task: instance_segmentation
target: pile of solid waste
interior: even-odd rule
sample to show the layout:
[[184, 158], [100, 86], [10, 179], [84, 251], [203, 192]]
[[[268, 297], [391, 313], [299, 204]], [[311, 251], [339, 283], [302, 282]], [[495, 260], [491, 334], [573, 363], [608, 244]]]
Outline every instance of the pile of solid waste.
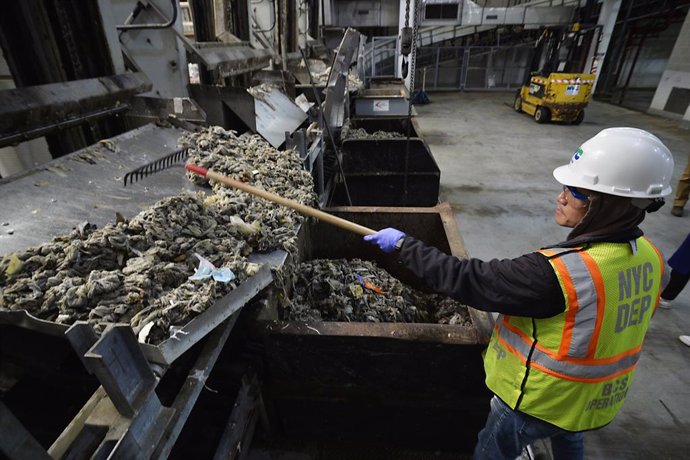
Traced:
[[[260, 266], [248, 262], [247, 257], [251, 252], [278, 249], [296, 251], [297, 225], [303, 219], [296, 212], [217, 184], [212, 184], [213, 193], [185, 193], [161, 200], [129, 220], [122, 218], [99, 229], [85, 222], [68, 235], [60, 236], [47, 243], [0, 257], [0, 310], [25, 311], [40, 319], [68, 325], [78, 320], [89, 321], [99, 333], [112, 323], [129, 323], [142, 342], [157, 344], [175, 335], [187, 323], [256, 272]], [[277, 151], [256, 135], [237, 136], [234, 132], [213, 127], [200, 132], [187, 135], [179, 142], [191, 152], [189, 161], [308, 205], [315, 202], [312, 179], [293, 151]], [[190, 176], [197, 183], [206, 179]], [[201, 270], [202, 266], [214, 268], [207, 271]]]
[[407, 137], [401, 133], [393, 131], [386, 131], [380, 130], [369, 133], [363, 128], [351, 128], [348, 126], [344, 126], [341, 131], [341, 140], [372, 140], [395, 139], [404, 139]]
[[447, 297], [435, 294], [424, 293], [406, 285], [372, 262], [358, 259], [315, 259], [298, 264], [293, 271], [292, 294], [285, 311], [285, 319], [293, 321], [389, 322], [454, 324], [467, 326], [471, 324], [467, 307]]
[[[309, 206], [315, 205], [317, 201], [311, 174], [304, 169], [298, 155], [291, 151], [278, 151], [259, 136], [245, 134], [238, 137], [235, 132], [213, 127], [199, 133], [191, 133], [181, 139], [180, 144], [189, 149], [189, 162], [221, 174]], [[224, 215], [232, 216], [243, 236], [256, 249], [262, 251], [278, 248], [282, 248], [292, 253], [296, 251], [297, 225], [303, 221], [303, 216], [289, 208], [272, 203], [239, 190], [211, 181], [214, 204]], [[189, 172], [187, 177], [198, 185], [207, 182], [205, 178]]]
[[[362, 81], [354, 71], [350, 70], [347, 76], [347, 91], [354, 92], [362, 89], [364, 85]], [[313, 81], [315, 85], [327, 85], [331, 71], [331, 67], [328, 67], [322, 71], [316, 71], [312, 70], [311, 75]]]

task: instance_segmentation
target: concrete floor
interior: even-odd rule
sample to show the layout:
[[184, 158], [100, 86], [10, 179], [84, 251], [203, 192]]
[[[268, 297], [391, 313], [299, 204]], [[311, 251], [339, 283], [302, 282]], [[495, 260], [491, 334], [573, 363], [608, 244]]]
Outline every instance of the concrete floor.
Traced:
[[[417, 107], [421, 135], [428, 143], [441, 170], [441, 200], [450, 202], [467, 249], [471, 256], [486, 260], [494, 258], [510, 258], [565, 239], [568, 231], [552, 222], [555, 202], [560, 187], [551, 174], [555, 167], [568, 162], [572, 154], [580, 144], [604, 128], [616, 126], [630, 126], [645, 129], [657, 135], [673, 152], [675, 161], [674, 188], [690, 154], [690, 131], [678, 128], [678, 122], [594, 101], [588, 108], [584, 122], [579, 126], [536, 123], [529, 115], [515, 113], [512, 108], [513, 93], [430, 93], [431, 104]], [[658, 310], [652, 322], [633, 385], [623, 409], [609, 426], [585, 436], [586, 459], [656, 459], [687, 458], [690, 453], [690, 349], [678, 340], [679, 334], [690, 334], [690, 286], [674, 302], [670, 310]], [[658, 212], [648, 215], [641, 228], [668, 258], [690, 230], [690, 208], [684, 218], [671, 217], [669, 203]]]

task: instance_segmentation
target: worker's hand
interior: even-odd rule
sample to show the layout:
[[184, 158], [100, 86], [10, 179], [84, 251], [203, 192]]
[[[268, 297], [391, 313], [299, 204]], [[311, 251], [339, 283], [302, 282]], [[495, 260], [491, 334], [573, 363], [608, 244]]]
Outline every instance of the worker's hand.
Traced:
[[381, 250], [386, 253], [390, 253], [394, 252], [396, 248], [395, 246], [398, 241], [406, 236], [406, 234], [394, 228], [386, 228], [373, 234], [364, 236], [365, 241], [378, 245]]

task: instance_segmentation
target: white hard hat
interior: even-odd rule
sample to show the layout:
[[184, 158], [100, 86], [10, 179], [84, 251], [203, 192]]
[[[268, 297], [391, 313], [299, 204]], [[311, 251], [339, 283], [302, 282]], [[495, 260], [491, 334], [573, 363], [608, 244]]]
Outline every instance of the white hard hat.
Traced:
[[646, 131], [628, 127], [606, 128], [584, 143], [574, 154], [569, 164], [556, 168], [553, 172], [554, 177], [562, 184], [613, 195], [635, 198], [656, 198], [669, 195], [672, 191], [670, 183], [674, 167], [674, 162], [670, 151], [657, 137]]

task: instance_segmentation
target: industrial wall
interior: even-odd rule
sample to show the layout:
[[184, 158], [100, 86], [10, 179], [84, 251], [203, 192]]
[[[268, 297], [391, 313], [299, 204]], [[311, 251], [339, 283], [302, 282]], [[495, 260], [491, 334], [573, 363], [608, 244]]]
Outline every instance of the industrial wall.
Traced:
[[[43, 137], [37, 139], [33, 139], [14, 146], [0, 148], [0, 177], [6, 177], [34, 167], [49, 161], [52, 159], [45, 138]], [[13, 79], [2, 52], [0, 52], [0, 91], [16, 88]]]
[[341, 27], [398, 27], [399, 4], [397, 0], [383, 0], [378, 2], [351, 0], [338, 0], [333, 3], [335, 14], [335, 25]]
[[656, 91], [649, 112], [674, 117], [682, 118], [684, 126], [690, 127], [690, 12], [685, 20], [666, 67]]
[[[675, 43], [679, 35], [682, 24], [671, 24], [668, 28], [654, 37], [646, 38], [635, 63], [634, 71], [629, 83], [628, 88], [650, 89], [656, 88], [660, 81], [667, 64]], [[621, 73], [621, 78], [626, 78], [629, 72], [630, 67], [634, 61], [635, 52], [634, 49], [628, 55]]]
[[[120, 52], [120, 47], [131, 56], [135, 63], [147, 76], [153, 83], [153, 89], [145, 95], [165, 98], [182, 97], [187, 96], [186, 86], [188, 82], [187, 73], [178, 69], [186, 69], [187, 63], [185, 51], [172, 28], [151, 28], [130, 30], [108, 37], [109, 41], [118, 40], [115, 44], [111, 44], [112, 55], [119, 56]], [[112, 32], [115, 26], [125, 24], [127, 19], [137, 7], [137, 0], [102, 0], [99, 5], [106, 32]], [[151, 1], [156, 8], [142, 9], [132, 24], [158, 24], [166, 22], [173, 14], [171, 2], [162, 0]], [[179, 31], [183, 30], [183, 19], [181, 14], [177, 14], [176, 20], [173, 26]]]

